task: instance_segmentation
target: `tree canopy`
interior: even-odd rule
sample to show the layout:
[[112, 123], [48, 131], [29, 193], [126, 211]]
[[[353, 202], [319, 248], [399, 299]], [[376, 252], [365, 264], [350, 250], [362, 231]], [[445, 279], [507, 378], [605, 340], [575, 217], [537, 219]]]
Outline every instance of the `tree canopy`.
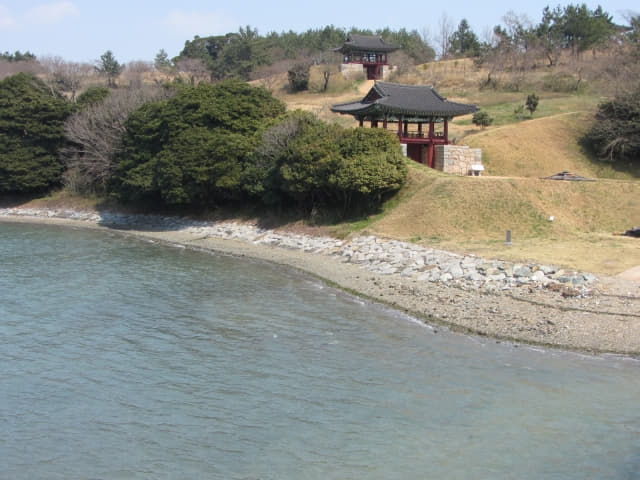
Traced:
[[72, 110], [71, 104], [32, 74], [20, 73], [0, 80], [0, 193], [35, 193], [44, 191], [59, 184], [64, 167], [57, 157], [57, 151], [64, 142], [63, 123]]
[[218, 84], [204, 84], [183, 87], [172, 99], [144, 105], [129, 117], [113, 189], [124, 202], [158, 202], [163, 205], [204, 207], [226, 202], [242, 195], [241, 173], [245, 156], [256, 146], [257, 135], [264, 123], [284, 113], [285, 106], [264, 89], [252, 87], [244, 82], [228, 81]]
[[123, 67], [116, 59], [111, 50], [107, 50], [103, 55], [101, 55], [100, 59], [96, 64], [95, 68], [98, 73], [107, 77], [108, 87], [115, 87], [116, 85], [115, 80], [119, 75], [122, 71]]
[[367, 35], [379, 35], [389, 42], [397, 44], [417, 63], [423, 63], [434, 59], [436, 53], [421, 37], [417, 31], [408, 31], [404, 29], [394, 31], [387, 28], [374, 31], [353, 28], [348, 31], [330, 25], [319, 29], [310, 29], [302, 33], [290, 31], [280, 33], [272, 32], [265, 36], [261, 36], [256, 29], [247, 26], [236, 32], [223, 35], [203, 37], [196, 36], [193, 40], [187, 41], [179, 56], [173, 60], [177, 64], [186, 59], [199, 59], [209, 71], [212, 78], [218, 80], [232, 78], [248, 80], [253, 72], [261, 66], [269, 65], [282, 60], [307, 59], [340, 46], [346, 39], [349, 32]]
[[614, 163], [640, 164], [640, 91], [621, 95], [612, 100], [600, 105], [592, 127], [583, 140], [602, 160]]
[[467, 19], [462, 19], [457, 29], [450, 38], [450, 48], [449, 53], [459, 57], [475, 57], [480, 55], [481, 51], [481, 45], [475, 33], [471, 29]]
[[383, 130], [359, 128], [355, 129], [344, 129], [336, 125], [330, 125], [316, 119], [308, 113], [298, 111], [291, 113], [282, 121], [265, 131], [257, 156], [257, 171], [253, 178], [257, 179], [265, 202], [283, 205], [294, 205], [301, 211], [309, 213], [315, 209], [339, 209], [344, 213], [352, 213], [358, 209], [360, 213], [376, 208], [389, 193], [397, 191], [406, 179], [406, 166], [397, 136]]

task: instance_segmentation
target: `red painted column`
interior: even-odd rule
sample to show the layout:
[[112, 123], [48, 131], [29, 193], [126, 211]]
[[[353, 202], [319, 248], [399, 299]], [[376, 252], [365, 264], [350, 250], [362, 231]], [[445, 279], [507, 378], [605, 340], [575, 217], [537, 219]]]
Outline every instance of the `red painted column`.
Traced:
[[444, 120], [444, 136], [445, 144], [449, 144], [448, 135], [448, 120], [446, 117]]
[[398, 131], [397, 133], [399, 138], [402, 138], [402, 129], [403, 119], [401, 115], [398, 119]]
[[383, 120], [383, 127], [386, 131], [387, 130], [387, 126], [388, 122], [387, 123], [387, 118], [386, 116]]
[[359, 126], [362, 127], [364, 126], [364, 120], [365, 119], [361, 118], [359, 120]]

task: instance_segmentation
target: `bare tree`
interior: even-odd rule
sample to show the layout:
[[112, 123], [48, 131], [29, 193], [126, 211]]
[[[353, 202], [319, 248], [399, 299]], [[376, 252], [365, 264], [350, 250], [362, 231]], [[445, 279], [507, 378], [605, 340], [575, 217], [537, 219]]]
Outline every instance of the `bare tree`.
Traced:
[[83, 82], [91, 75], [93, 68], [89, 63], [68, 62], [57, 56], [51, 57], [44, 57], [39, 60], [40, 63], [45, 70], [47, 74], [48, 83], [52, 88], [69, 94], [71, 100], [74, 101], [77, 93], [80, 89]]
[[150, 78], [151, 73], [155, 70], [152, 62], [139, 60], [137, 61], [131, 61], [126, 64], [123, 70], [123, 75], [130, 87], [139, 88], [145, 83], [145, 78]]
[[341, 55], [331, 51], [324, 51], [314, 56], [311, 62], [315, 65], [318, 65], [322, 74], [322, 85], [320, 89], [322, 92], [326, 92], [328, 88], [331, 76], [339, 73], [339, 67], [341, 60]]
[[260, 66], [251, 72], [251, 80], [256, 81], [263, 87], [273, 92], [285, 82], [286, 82], [287, 73], [295, 61], [288, 59], [284, 60], [281, 60], [272, 64]]
[[122, 136], [126, 129], [125, 124], [130, 114], [146, 103], [161, 100], [172, 96], [173, 92], [167, 88], [149, 86], [144, 88], [127, 88], [112, 90], [103, 102], [91, 105], [83, 110], [72, 115], [65, 123], [65, 135], [71, 144], [60, 153], [68, 167], [66, 178], [68, 187], [78, 192], [103, 192], [114, 170]]
[[444, 11], [438, 23], [438, 30], [436, 43], [438, 44], [440, 51], [439, 58], [441, 59], [446, 58], [450, 50], [451, 38], [455, 30], [455, 25], [453, 21]]
[[190, 83], [194, 85], [203, 81], [208, 81], [211, 77], [211, 72], [201, 58], [192, 58], [186, 57], [179, 60], [176, 65], [179, 72], [187, 75]]

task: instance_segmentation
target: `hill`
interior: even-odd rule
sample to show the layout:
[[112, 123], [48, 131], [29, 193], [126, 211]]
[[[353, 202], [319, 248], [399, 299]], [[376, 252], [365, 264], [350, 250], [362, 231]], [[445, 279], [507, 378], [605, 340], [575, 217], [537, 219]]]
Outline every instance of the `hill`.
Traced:
[[[476, 71], [468, 61], [439, 62], [424, 69], [443, 85], [440, 92], [452, 99], [477, 104], [495, 118], [493, 126], [482, 130], [472, 125], [470, 117], [457, 118], [449, 128], [457, 143], [482, 148], [486, 174], [482, 177], [457, 177], [443, 174], [410, 161], [408, 184], [382, 213], [367, 220], [330, 227], [332, 233], [339, 236], [359, 231], [445, 249], [516, 261], [535, 260], [598, 273], [617, 274], [640, 264], [640, 241], [618, 234], [640, 224], [640, 182], [635, 171], [620, 171], [593, 159], [580, 145], [580, 139], [590, 126], [598, 104], [604, 98], [597, 94], [541, 92], [539, 108], [533, 116], [515, 113], [526, 97], [522, 92], [481, 91], [477, 86], [484, 73]], [[282, 92], [280, 96], [290, 107], [310, 110], [328, 120], [355, 125], [351, 119], [330, 114], [329, 107], [333, 104], [360, 98], [371, 86], [371, 82], [362, 82], [354, 89], [326, 94], [308, 93], [293, 95]], [[593, 182], [569, 182], [542, 179], [562, 171], [569, 171], [597, 180]], [[504, 245], [506, 229], [512, 232], [513, 246]]]

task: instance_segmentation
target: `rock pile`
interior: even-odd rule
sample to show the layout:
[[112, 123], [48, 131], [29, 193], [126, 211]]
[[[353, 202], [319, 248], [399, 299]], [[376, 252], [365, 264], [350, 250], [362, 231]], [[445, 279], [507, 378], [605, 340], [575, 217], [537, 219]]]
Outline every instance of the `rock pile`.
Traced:
[[229, 221], [215, 222], [151, 215], [131, 215], [109, 212], [79, 212], [68, 210], [6, 208], [0, 210], [0, 216], [30, 216], [79, 220], [119, 228], [181, 230], [186, 229], [196, 236], [228, 239], [331, 256], [342, 262], [356, 264], [370, 272], [382, 275], [398, 275], [421, 282], [429, 282], [447, 285], [454, 285], [467, 290], [497, 291], [525, 285], [537, 288], [564, 286], [577, 296], [586, 292], [597, 279], [593, 274], [569, 271], [549, 265], [512, 263], [504, 261], [483, 259], [472, 255], [460, 255], [396, 240], [383, 239], [375, 236], [360, 236], [344, 241], [338, 239], [280, 232], [262, 228], [256, 225]]

